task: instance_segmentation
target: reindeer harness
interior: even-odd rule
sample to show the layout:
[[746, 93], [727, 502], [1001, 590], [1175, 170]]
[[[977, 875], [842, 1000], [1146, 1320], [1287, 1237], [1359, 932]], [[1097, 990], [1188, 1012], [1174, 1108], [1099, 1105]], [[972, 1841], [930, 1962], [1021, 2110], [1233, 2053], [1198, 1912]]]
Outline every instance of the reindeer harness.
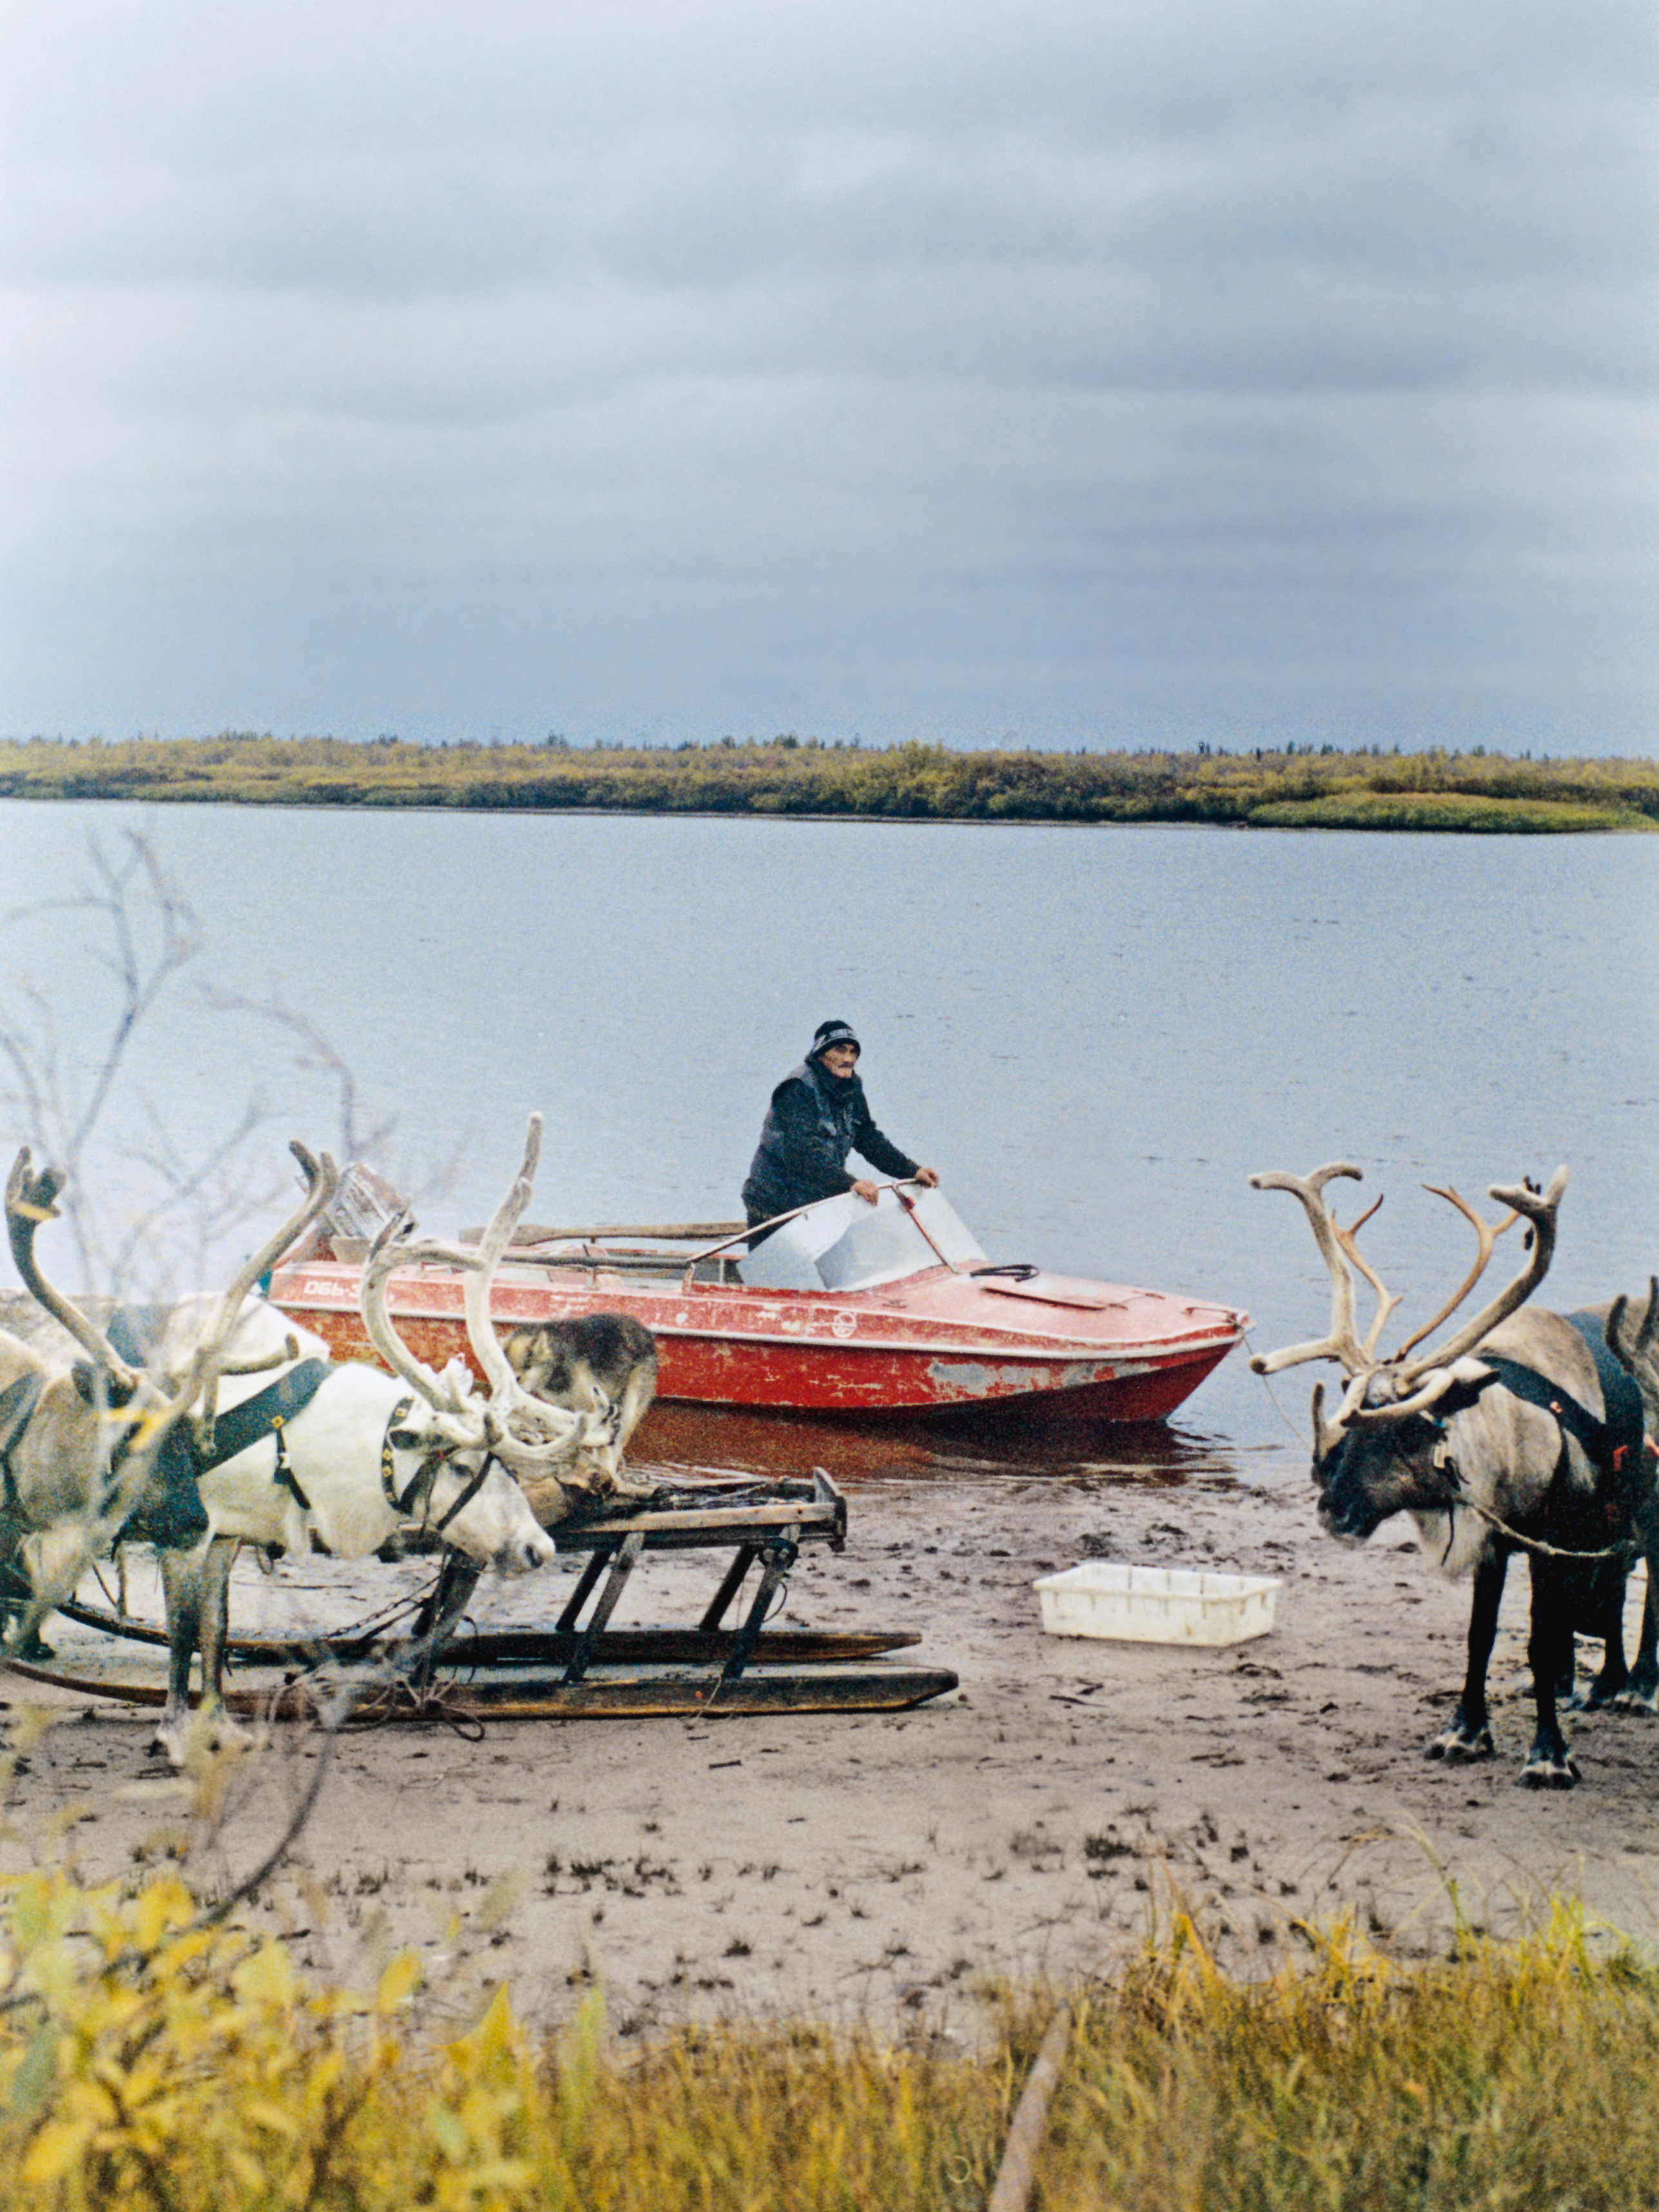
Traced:
[[[414, 1398], [406, 1396], [395, 1405], [388, 1419], [381, 1445], [380, 1472], [383, 1492], [393, 1510], [404, 1519], [417, 1519], [421, 1528], [440, 1535], [480, 1492], [496, 1456], [487, 1451], [477, 1470], [464, 1482], [455, 1500], [435, 1524], [428, 1520], [432, 1493], [439, 1470], [450, 1454], [444, 1448], [427, 1453], [401, 1494], [397, 1487], [393, 1434], [413, 1408]], [[290, 1479], [289, 1486], [301, 1497], [298, 1487]]]
[[[200, 1478], [270, 1435], [276, 1440], [273, 1481], [289, 1491], [305, 1510], [309, 1506], [287, 1460], [285, 1425], [309, 1404], [334, 1365], [328, 1359], [314, 1357], [297, 1363], [265, 1387], [202, 1427], [187, 1420], [174, 1424], [161, 1443], [155, 1462], [165, 1498], [141, 1512], [144, 1530], [155, 1541], [188, 1546], [206, 1534], [209, 1524], [197, 1491]], [[133, 1365], [144, 1365], [167, 1317], [167, 1309], [126, 1308], [112, 1316], [108, 1331], [112, 1346]], [[112, 1476], [131, 1448], [131, 1431], [118, 1439], [112, 1462]]]
[[[1578, 1313], [1564, 1316], [1583, 1338], [1595, 1362], [1608, 1418], [1601, 1421], [1558, 1382], [1516, 1361], [1489, 1352], [1476, 1355], [1492, 1373], [1469, 1387], [1469, 1395], [1448, 1409], [1455, 1412], [1495, 1385], [1550, 1413], [1563, 1433], [1578, 1442], [1595, 1468], [1612, 1484], [1602, 1502], [1609, 1532], [1629, 1526], [1634, 1510], [1644, 1455], [1653, 1449], [1645, 1438], [1643, 1402], [1638, 1385], [1606, 1346], [1603, 1321], [1595, 1315]], [[1569, 1552], [1522, 1534], [1463, 1496], [1462, 1479], [1451, 1454], [1444, 1416], [1438, 1408], [1429, 1416], [1439, 1433], [1432, 1463], [1449, 1479], [1449, 1503], [1480, 1512], [1501, 1533], [1522, 1547], [1556, 1556], [1589, 1560], [1615, 1556], [1625, 1546], [1614, 1543], [1598, 1552]]]

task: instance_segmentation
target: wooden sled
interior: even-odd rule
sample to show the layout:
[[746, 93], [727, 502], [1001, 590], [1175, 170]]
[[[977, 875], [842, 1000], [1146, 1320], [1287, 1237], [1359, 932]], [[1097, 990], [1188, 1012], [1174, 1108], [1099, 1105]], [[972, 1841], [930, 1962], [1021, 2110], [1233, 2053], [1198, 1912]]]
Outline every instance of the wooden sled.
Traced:
[[[915, 1632], [766, 1627], [804, 1543], [845, 1546], [847, 1502], [823, 1468], [810, 1479], [762, 1483], [724, 1480], [668, 1485], [623, 1512], [557, 1525], [550, 1532], [558, 1550], [587, 1555], [571, 1595], [551, 1628], [444, 1634], [431, 1649], [388, 1647], [359, 1633], [300, 1641], [238, 1638], [228, 1647], [234, 1662], [294, 1671], [278, 1686], [227, 1687], [226, 1704], [236, 1714], [315, 1719], [326, 1700], [306, 1680], [324, 1666], [360, 1677], [349, 1709], [353, 1723], [535, 1718], [641, 1717], [904, 1710], [954, 1691], [958, 1678], [949, 1669], [884, 1663], [884, 1656], [919, 1644]], [[610, 1627], [611, 1616], [643, 1556], [662, 1551], [729, 1550], [731, 1556], [712, 1598], [695, 1627]], [[16, 1675], [67, 1690], [146, 1705], [165, 1703], [162, 1688], [120, 1678], [92, 1678], [9, 1660]], [[166, 1647], [162, 1631], [71, 1601], [55, 1608], [66, 1618], [117, 1638]], [[427, 1625], [443, 1621], [452, 1554], [424, 1610]], [[742, 1617], [726, 1625], [750, 1569], [761, 1570]]]

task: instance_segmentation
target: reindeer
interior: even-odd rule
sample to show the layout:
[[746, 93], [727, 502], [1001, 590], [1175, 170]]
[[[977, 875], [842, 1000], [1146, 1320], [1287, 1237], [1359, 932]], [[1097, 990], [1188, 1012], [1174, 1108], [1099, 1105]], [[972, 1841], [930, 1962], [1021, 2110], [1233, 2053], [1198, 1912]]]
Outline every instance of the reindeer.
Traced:
[[[1645, 1310], [1633, 1330], [1626, 1326], [1632, 1302], [1622, 1293], [1605, 1311], [1602, 1337], [1607, 1349], [1633, 1381], [1641, 1396], [1644, 1424], [1643, 1450], [1651, 1476], [1659, 1454], [1659, 1278], [1650, 1278]], [[1619, 1705], [1628, 1710], [1659, 1714], [1659, 1577], [1654, 1573], [1650, 1555], [1638, 1659], [1627, 1685], [1616, 1698]]]
[[[299, 1210], [246, 1262], [223, 1295], [192, 1297], [178, 1309], [170, 1357], [141, 1364], [118, 1352], [88, 1318], [47, 1285], [34, 1260], [33, 1236], [40, 1223], [55, 1218], [64, 1177], [50, 1168], [33, 1176], [28, 1148], [21, 1150], [8, 1180], [4, 1202], [12, 1253], [27, 1291], [46, 1318], [32, 1341], [0, 1331], [0, 1469], [4, 1478], [3, 1526], [35, 1591], [71, 1586], [85, 1564], [119, 1532], [161, 1541], [194, 1540], [207, 1525], [188, 1479], [180, 1486], [179, 1425], [198, 1401], [211, 1404], [220, 1379], [263, 1374], [299, 1355], [285, 1335], [257, 1352], [234, 1344], [252, 1285], [325, 1200], [333, 1170], [295, 1145], [306, 1189]], [[90, 1359], [71, 1364], [76, 1346], [89, 1352]]]
[[[1322, 1525], [1336, 1535], [1362, 1541], [1396, 1511], [1411, 1515], [1422, 1547], [1446, 1574], [1474, 1577], [1466, 1679], [1452, 1725], [1427, 1747], [1428, 1756], [1455, 1762], [1493, 1755], [1485, 1684], [1508, 1560], [1516, 1549], [1528, 1552], [1532, 1583], [1530, 1658], [1537, 1717], [1533, 1744], [1519, 1778], [1528, 1788], [1571, 1788], [1579, 1778], [1556, 1717], [1558, 1692], [1572, 1677], [1574, 1626], [1602, 1637], [1605, 1661], [1587, 1703], [1611, 1703], [1626, 1687], [1621, 1627], [1624, 1578], [1638, 1550], [1659, 1559], [1659, 1520], [1633, 1393], [1602, 1347], [1601, 1319], [1563, 1316], [1526, 1304], [1549, 1267], [1567, 1171], [1559, 1169], [1544, 1193], [1523, 1185], [1493, 1187], [1490, 1194], [1510, 1212], [1489, 1225], [1451, 1188], [1437, 1189], [1474, 1225], [1480, 1245], [1474, 1266], [1454, 1297], [1388, 1359], [1377, 1355], [1382, 1331], [1398, 1301], [1358, 1254], [1356, 1224], [1342, 1230], [1322, 1194], [1334, 1177], [1359, 1177], [1356, 1166], [1335, 1162], [1305, 1177], [1274, 1173], [1251, 1176], [1252, 1188], [1289, 1190], [1304, 1206], [1333, 1281], [1331, 1319], [1326, 1336], [1251, 1361], [1264, 1376], [1309, 1360], [1334, 1358], [1349, 1380], [1333, 1419], [1325, 1421], [1323, 1385], [1313, 1390], [1314, 1472]], [[1497, 1237], [1518, 1218], [1530, 1223], [1530, 1254], [1517, 1276], [1436, 1349], [1418, 1350], [1473, 1291], [1490, 1261]], [[1378, 1310], [1363, 1342], [1355, 1322], [1356, 1275], [1376, 1293]]]
[[526, 1390], [555, 1406], [598, 1413], [607, 1404], [616, 1407], [616, 1434], [599, 1474], [608, 1476], [613, 1486], [622, 1483], [622, 1456], [629, 1438], [654, 1400], [659, 1364], [655, 1341], [649, 1329], [631, 1316], [617, 1313], [596, 1313], [521, 1327], [508, 1333], [502, 1347], [507, 1360]]
[[[15, 1255], [27, 1286], [88, 1353], [100, 1395], [146, 1404], [150, 1392], [164, 1393], [154, 1420], [176, 1424], [198, 1398], [192, 1437], [203, 1527], [185, 1541], [159, 1534], [170, 1632], [169, 1698], [155, 1741], [178, 1764], [188, 1754], [188, 1684], [193, 1654], [202, 1654], [202, 1719], [214, 1735], [232, 1736], [221, 1694], [228, 1573], [237, 1547], [246, 1541], [275, 1554], [308, 1551], [313, 1537], [337, 1557], [362, 1558], [410, 1524], [462, 1550], [472, 1562], [515, 1574], [547, 1564], [556, 1554], [516, 1478], [544, 1484], [605, 1437], [605, 1420], [560, 1413], [527, 1397], [501, 1361], [489, 1401], [482, 1401], [460, 1362], [435, 1376], [402, 1347], [384, 1310], [384, 1284], [364, 1283], [364, 1320], [379, 1350], [396, 1346], [403, 1381], [366, 1364], [331, 1365], [322, 1342], [259, 1301], [244, 1304], [248, 1286], [319, 1209], [333, 1174], [325, 1160], [300, 1212], [217, 1301], [215, 1325], [201, 1335], [198, 1300], [173, 1314], [156, 1352], [156, 1381], [129, 1366], [86, 1316], [46, 1280], [33, 1256], [34, 1227], [52, 1214], [53, 1178], [30, 1179], [26, 1152], [8, 1187], [7, 1211]], [[94, 1447], [61, 1474], [74, 1504], [65, 1516], [62, 1490], [46, 1536], [58, 1538], [67, 1518], [85, 1557], [82, 1526], [102, 1503], [102, 1459]], [[280, 1413], [248, 1437], [237, 1422], [256, 1374], [276, 1364]], [[305, 1370], [301, 1388], [281, 1395]]]
[[[647, 1497], [655, 1486], [623, 1468], [623, 1447], [653, 1396], [657, 1364], [654, 1340], [642, 1325], [624, 1316], [593, 1316], [580, 1322], [520, 1328], [501, 1343], [489, 1310], [489, 1288], [532, 1192], [543, 1131], [542, 1116], [531, 1115], [520, 1173], [475, 1245], [410, 1238], [411, 1214], [407, 1206], [384, 1224], [371, 1246], [362, 1279], [361, 1306], [374, 1348], [392, 1370], [414, 1381], [418, 1366], [386, 1319], [386, 1283], [398, 1268], [431, 1263], [464, 1273], [466, 1332], [475, 1358], [495, 1395], [516, 1404], [518, 1423], [533, 1435], [538, 1419], [561, 1431], [575, 1418], [583, 1421], [583, 1442], [573, 1456], [542, 1475], [524, 1478], [525, 1491], [537, 1519], [545, 1529], [574, 1516], [602, 1510], [613, 1498]], [[438, 1591], [416, 1620], [416, 1640], [428, 1648], [440, 1643], [465, 1607], [479, 1577], [476, 1566], [451, 1554]]]

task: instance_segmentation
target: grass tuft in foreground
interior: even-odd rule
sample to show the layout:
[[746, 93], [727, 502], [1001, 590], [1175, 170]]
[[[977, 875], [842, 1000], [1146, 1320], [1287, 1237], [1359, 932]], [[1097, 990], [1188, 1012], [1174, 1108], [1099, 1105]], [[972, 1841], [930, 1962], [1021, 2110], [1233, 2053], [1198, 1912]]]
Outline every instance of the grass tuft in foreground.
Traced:
[[[394, 1959], [372, 1996], [349, 1996], [308, 1984], [278, 1942], [205, 1924], [185, 1885], [168, 1876], [129, 1893], [40, 1870], [8, 1884], [0, 1941], [0, 2201], [41, 2208], [408, 2208], [770, 2212], [946, 2212], [984, 2204], [1047, 2009], [1038, 1998], [1010, 2001], [1001, 2033], [975, 2056], [792, 2027], [685, 2030], [626, 2058], [607, 2049], [597, 1997], [550, 2046], [517, 2023], [505, 1990], [483, 1991], [467, 2033], [419, 2026], [419, 1961]], [[1514, 1944], [1467, 1942], [1455, 1959], [1425, 1966], [1390, 1963], [1345, 1925], [1311, 1940], [1310, 1963], [1253, 1984], [1224, 1974], [1183, 1918], [1115, 1984], [1073, 1991], [1074, 2032], [1038, 2165], [1036, 2203], [1048, 2212], [1238, 2212], [1238, 2208], [1555, 2208], [1581, 2212], [1652, 2205], [1659, 2163], [1659, 1977], [1626, 1948], [1593, 1945], [1577, 1911], [1560, 1905], [1540, 1933]]]

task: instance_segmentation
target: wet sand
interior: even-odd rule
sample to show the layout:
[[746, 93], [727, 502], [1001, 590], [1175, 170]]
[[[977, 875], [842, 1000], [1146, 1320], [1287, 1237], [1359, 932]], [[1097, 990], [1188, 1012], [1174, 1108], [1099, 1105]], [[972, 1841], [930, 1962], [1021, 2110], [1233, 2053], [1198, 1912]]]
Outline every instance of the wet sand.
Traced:
[[[358, 1978], [399, 1942], [422, 1945], [434, 1973], [507, 1978], [527, 2015], [556, 2021], [597, 1983], [623, 2035], [694, 2017], [790, 2014], [969, 2033], [987, 1979], [1109, 1974], [1176, 1905], [1191, 1911], [1230, 1968], [1256, 1971], [1300, 1942], [1295, 1927], [1352, 1909], [1378, 1939], [1415, 1952], [1443, 1946], [1456, 1905], [1474, 1924], [1513, 1929], [1565, 1892], [1644, 1944], [1655, 1938], [1659, 1862], [1653, 1811], [1659, 1724], [1638, 1714], [1576, 1715], [1569, 1724], [1583, 1782], [1559, 1795], [1516, 1786], [1532, 1726], [1524, 1656], [1527, 1576], [1513, 1570], [1492, 1674], [1498, 1759], [1451, 1769], [1423, 1757], [1460, 1687], [1468, 1594], [1424, 1563], [1402, 1522], [1352, 1550], [1319, 1534], [1306, 1485], [1007, 1476], [965, 1482], [900, 1478], [857, 1486], [846, 1553], [803, 1553], [783, 1622], [920, 1631], [919, 1660], [955, 1670], [961, 1690], [937, 1705], [896, 1714], [490, 1723], [475, 1741], [437, 1723], [344, 1734], [311, 1821], [265, 1907], [319, 1971]], [[167, 1849], [182, 1814], [146, 1748], [150, 1721], [102, 1702], [53, 1695], [60, 1717], [11, 1786], [10, 1813], [25, 1837], [76, 1806], [69, 1842], [89, 1872], [110, 1873]], [[1042, 1632], [1034, 1577], [1090, 1556], [1267, 1573], [1280, 1579], [1274, 1631], [1233, 1648], [1182, 1649], [1051, 1638]], [[268, 1581], [239, 1566], [234, 1621], [343, 1626], [427, 1568], [351, 1570], [315, 1561]], [[199, 1875], [234, 1876], [254, 1863], [313, 1756], [283, 1731], [239, 1776], [240, 1808], [196, 1858]], [[709, 1558], [654, 1556], [638, 1571], [619, 1620], [695, 1621], [719, 1570]], [[481, 1626], [550, 1623], [575, 1571], [562, 1564], [537, 1580], [482, 1587], [473, 1613]], [[40, 1695], [13, 1681], [14, 1707]]]

